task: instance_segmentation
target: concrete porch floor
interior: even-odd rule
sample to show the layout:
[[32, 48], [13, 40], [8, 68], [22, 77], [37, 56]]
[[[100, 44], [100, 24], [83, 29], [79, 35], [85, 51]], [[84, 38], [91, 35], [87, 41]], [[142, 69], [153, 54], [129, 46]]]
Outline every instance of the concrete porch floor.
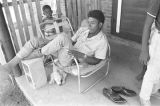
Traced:
[[[28, 84], [23, 76], [16, 79], [18, 83], [19, 87], [20, 87], [24, 94], [31, 103], [36, 106], [118, 106], [118, 104], [116, 104], [111, 101], [102, 94], [102, 90], [104, 87], [108, 88], [115, 85], [118, 86], [124, 86], [137, 92], [137, 94], [139, 93], [141, 82], [138, 82], [135, 78], [139, 73], [142, 69], [142, 67], [138, 61], [139, 51], [140, 50], [136, 49], [117, 43], [111, 41], [110, 43], [112, 52], [111, 51], [111, 56], [112, 60], [111, 61], [109, 73], [107, 77], [87, 92], [83, 94], [78, 94], [78, 89], [77, 78], [73, 76], [69, 75], [67, 78], [66, 84], [62, 86], [54, 85], [50, 85], [48, 84], [41, 88], [37, 90], [33, 90]], [[127, 103], [120, 106], [140, 106], [138, 96], [134, 97], [127, 97], [121, 96], [124, 97], [127, 101]], [[151, 98], [151, 99], [153, 106], [158, 106], [160, 105], [160, 101], [154, 97]], [[92, 80], [87, 80], [85, 79], [82, 83], [84, 88], [87, 84], [88, 84], [95, 78], [100, 75], [97, 75], [90, 79]], [[106, 67], [102, 68], [102, 72], [105, 71]]]

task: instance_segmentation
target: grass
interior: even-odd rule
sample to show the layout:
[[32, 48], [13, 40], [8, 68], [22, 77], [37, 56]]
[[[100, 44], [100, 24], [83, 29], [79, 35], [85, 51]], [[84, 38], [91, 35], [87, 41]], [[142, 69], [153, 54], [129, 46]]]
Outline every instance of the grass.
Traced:
[[[0, 90], [0, 106], [31, 106], [23, 94], [23, 93], [19, 88], [17, 85], [12, 85], [9, 81], [9, 80], [7, 81], [3, 81], [4, 84], [1, 83]], [[7, 82], [9, 83], [6, 83]]]

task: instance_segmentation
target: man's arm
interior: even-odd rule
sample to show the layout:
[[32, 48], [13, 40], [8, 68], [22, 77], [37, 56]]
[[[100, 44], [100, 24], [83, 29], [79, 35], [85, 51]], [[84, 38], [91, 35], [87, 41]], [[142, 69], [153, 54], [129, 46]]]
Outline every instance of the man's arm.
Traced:
[[83, 53], [80, 52], [75, 50], [71, 50], [69, 51], [73, 56], [74, 54], [74, 57], [78, 59], [80, 63], [86, 63], [91, 65], [95, 65], [99, 63], [102, 59], [99, 59], [94, 56], [88, 56]]
[[141, 62], [146, 65], [148, 60], [149, 60], [149, 45], [148, 47], [149, 41], [151, 30], [152, 24], [154, 20], [154, 17], [151, 16], [147, 14], [147, 15], [144, 27], [143, 31], [142, 40], [142, 45], [141, 49], [140, 58], [139, 57], [140, 61]]
[[102, 59], [99, 59], [95, 57], [87, 56], [84, 58], [84, 61], [90, 65], [95, 65], [99, 63]]

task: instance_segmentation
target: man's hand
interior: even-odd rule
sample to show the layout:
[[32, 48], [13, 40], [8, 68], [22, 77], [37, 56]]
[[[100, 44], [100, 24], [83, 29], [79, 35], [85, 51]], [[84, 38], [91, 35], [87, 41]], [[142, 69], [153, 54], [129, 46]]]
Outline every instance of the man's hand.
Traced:
[[145, 65], [147, 65], [148, 60], [150, 59], [149, 55], [149, 51], [147, 50], [145, 51], [141, 51], [139, 58], [140, 62]]

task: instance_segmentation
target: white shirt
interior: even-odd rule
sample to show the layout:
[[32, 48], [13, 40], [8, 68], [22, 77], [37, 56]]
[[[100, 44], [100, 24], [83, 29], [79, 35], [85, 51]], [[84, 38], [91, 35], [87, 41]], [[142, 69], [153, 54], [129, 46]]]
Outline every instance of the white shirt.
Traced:
[[74, 48], [78, 51], [83, 53], [89, 56], [93, 56], [99, 59], [105, 59], [106, 57], [108, 42], [106, 35], [101, 31], [96, 35], [90, 38], [87, 38], [89, 33], [89, 32], [88, 28], [84, 27], [81, 27], [72, 38], [73, 41], [77, 43], [74, 46]]

